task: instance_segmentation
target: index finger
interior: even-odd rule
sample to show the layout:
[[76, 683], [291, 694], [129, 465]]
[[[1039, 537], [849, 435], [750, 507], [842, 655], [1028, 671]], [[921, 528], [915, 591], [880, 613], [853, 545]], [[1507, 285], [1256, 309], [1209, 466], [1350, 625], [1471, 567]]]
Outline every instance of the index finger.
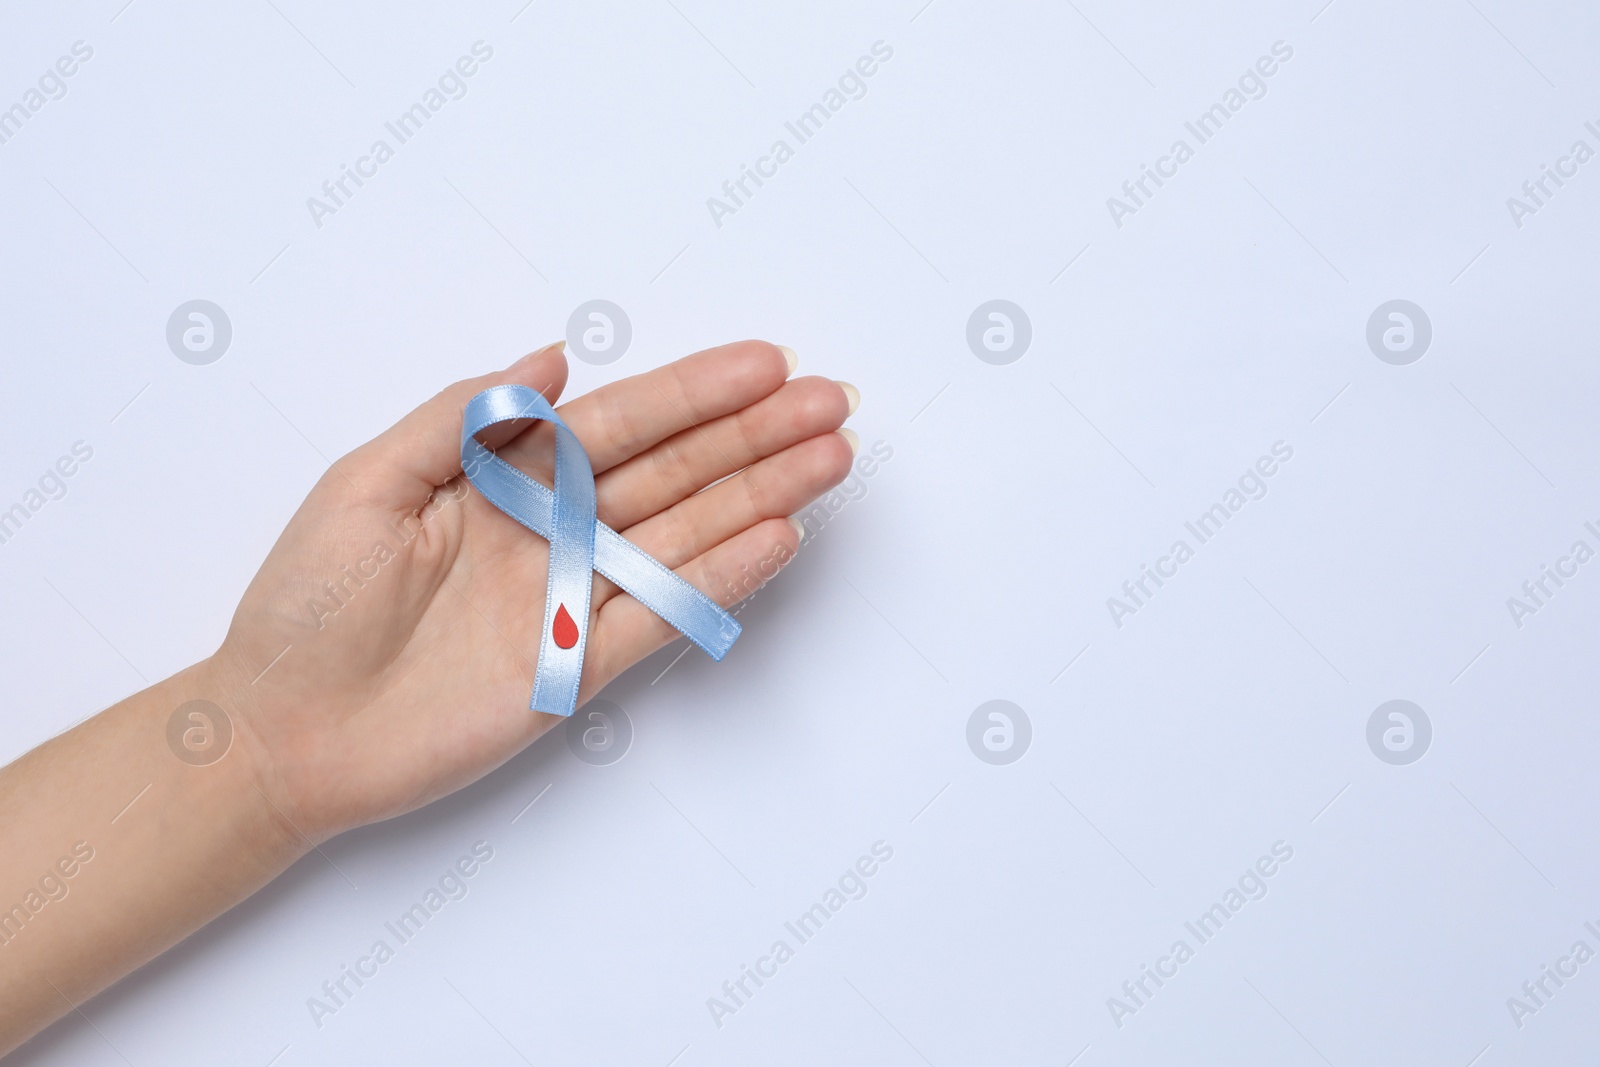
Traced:
[[[798, 361], [791, 349], [761, 341], [742, 341], [706, 350], [647, 372], [612, 383], [559, 406], [558, 413], [580, 440], [597, 475], [672, 436], [753, 404], [781, 388]], [[502, 457], [525, 470], [541, 467], [538, 428], [498, 450]]]

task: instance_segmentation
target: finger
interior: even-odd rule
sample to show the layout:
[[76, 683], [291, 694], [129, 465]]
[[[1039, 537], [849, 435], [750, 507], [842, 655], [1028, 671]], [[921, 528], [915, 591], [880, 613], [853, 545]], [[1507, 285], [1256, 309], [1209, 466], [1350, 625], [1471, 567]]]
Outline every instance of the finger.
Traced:
[[[559, 409], [560, 416], [582, 443], [596, 475], [682, 431], [746, 407], [781, 388], [790, 371], [791, 356], [777, 346], [758, 341], [746, 341], [710, 349], [661, 367], [611, 384], [579, 397]], [[503, 457], [526, 471], [537, 472], [549, 464], [548, 444], [536, 433], [505, 448]]]
[[[787, 519], [769, 519], [747, 529], [675, 570], [677, 574], [726, 609], [749, 596], [777, 574], [795, 555], [800, 537], [794, 525]], [[614, 597], [599, 612], [597, 625], [592, 629], [586, 662], [583, 700], [634, 663], [679, 636], [675, 629], [632, 597]]]
[[840, 428], [852, 407], [849, 396], [840, 384], [818, 376], [790, 380], [774, 393], [741, 410], [671, 436], [654, 447], [614, 467], [596, 481], [600, 519], [616, 529], [624, 529], [662, 511], [728, 475], [801, 442]]
[[[433, 490], [461, 472], [460, 451], [461, 416], [468, 401], [481, 390], [500, 384], [522, 384], [541, 391], [553, 403], [567, 382], [567, 365], [563, 354], [564, 342], [558, 342], [523, 357], [507, 369], [455, 383], [412, 411], [383, 434], [352, 452], [345, 462], [348, 468], [362, 474], [353, 480], [365, 490], [370, 485], [378, 486], [384, 503], [410, 511], [424, 504]], [[490, 448], [498, 448], [526, 428], [527, 421], [495, 425], [479, 437]]]
[[624, 536], [669, 568], [679, 567], [739, 533], [768, 519], [786, 517], [841, 482], [849, 472], [853, 454], [851, 444], [842, 433], [829, 433], [810, 439], [760, 461], [728, 479], [624, 531]]

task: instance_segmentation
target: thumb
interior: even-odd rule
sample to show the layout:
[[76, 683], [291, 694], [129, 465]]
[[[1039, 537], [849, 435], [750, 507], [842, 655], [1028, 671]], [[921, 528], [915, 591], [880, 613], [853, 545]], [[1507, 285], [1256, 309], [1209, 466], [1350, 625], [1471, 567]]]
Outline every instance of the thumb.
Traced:
[[[469, 399], [486, 388], [503, 384], [520, 384], [539, 390], [553, 405], [566, 384], [568, 371], [562, 340], [530, 353], [506, 369], [453, 384], [403, 417], [398, 423], [349, 455], [348, 464], [361, 473], [357, 483], [365, 490], [374, 490], [382, 502], [408, 512], [422, 506], [434, 490], [461, 472], [460, 441], [463, 411]], [[526, 427], [520, 422], [494, 426], [480, 438], [488, 447], [498, 448]]]

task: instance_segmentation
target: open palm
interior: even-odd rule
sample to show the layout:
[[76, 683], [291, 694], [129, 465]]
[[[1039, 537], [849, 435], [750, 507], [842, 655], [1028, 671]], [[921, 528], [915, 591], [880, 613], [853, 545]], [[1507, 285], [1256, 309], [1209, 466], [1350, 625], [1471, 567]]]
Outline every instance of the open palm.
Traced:
[[[217, 657], [217, 699], [236, 722], [240, 758], [252, 760], [261, 790], [312, 841], [417, 807], [486, 775], [561, 720], [527, 709], [544, 617], [548, 545], [476, 494], [460, 475], [461, 410], [477, 391], [505, 382], [533, 386], [555, 402], [567, 378], [560, 345], [529, 355], [507, 370], [453, 385], [332, 467], [298, 510], [248, 588]], [[854, 405], [853, 391], [821, 377], [786, 380], [792, 369], [784, 350], [763, 342], [744, 342], [713, 349], [602, 388], [557, 408], [588, 453], [595, 475], [599, 518], [726, 608], [744, 597], [794, 555], [799, 535], [785, 517], [845, 478], [854, 442], [837, 431]], [[664, 621], [596, 574], [580, 702], [678, 634]], [[548, 485], [554, 435], [547, 423], [498, 425], [480, 438], [504, 459]]]

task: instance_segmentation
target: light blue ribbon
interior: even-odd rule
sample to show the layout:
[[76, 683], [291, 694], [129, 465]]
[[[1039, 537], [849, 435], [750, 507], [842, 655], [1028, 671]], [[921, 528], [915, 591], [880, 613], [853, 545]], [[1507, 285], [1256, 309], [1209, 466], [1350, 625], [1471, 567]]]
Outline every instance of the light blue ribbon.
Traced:
[[[476, 395], [465, 408], [461, 439], [461, 462], [467, 479], [492, 505], [550, 542], [550, 555], [544, 624], [530, 709], [570, 717], [576, 709], [588, 629], [593, 572], [600, 573], [683, 634], [719, 662], [742, 632], [739, 624], [708, 597], [597, 519], [594, 474], [582, 445], [541, 393], [528, 387], [508, 384], [493, 387]], [[551, 422], [556, 432], [554, 492], [498, 457], [475, 438], [490, 425], [523, 418]]]

